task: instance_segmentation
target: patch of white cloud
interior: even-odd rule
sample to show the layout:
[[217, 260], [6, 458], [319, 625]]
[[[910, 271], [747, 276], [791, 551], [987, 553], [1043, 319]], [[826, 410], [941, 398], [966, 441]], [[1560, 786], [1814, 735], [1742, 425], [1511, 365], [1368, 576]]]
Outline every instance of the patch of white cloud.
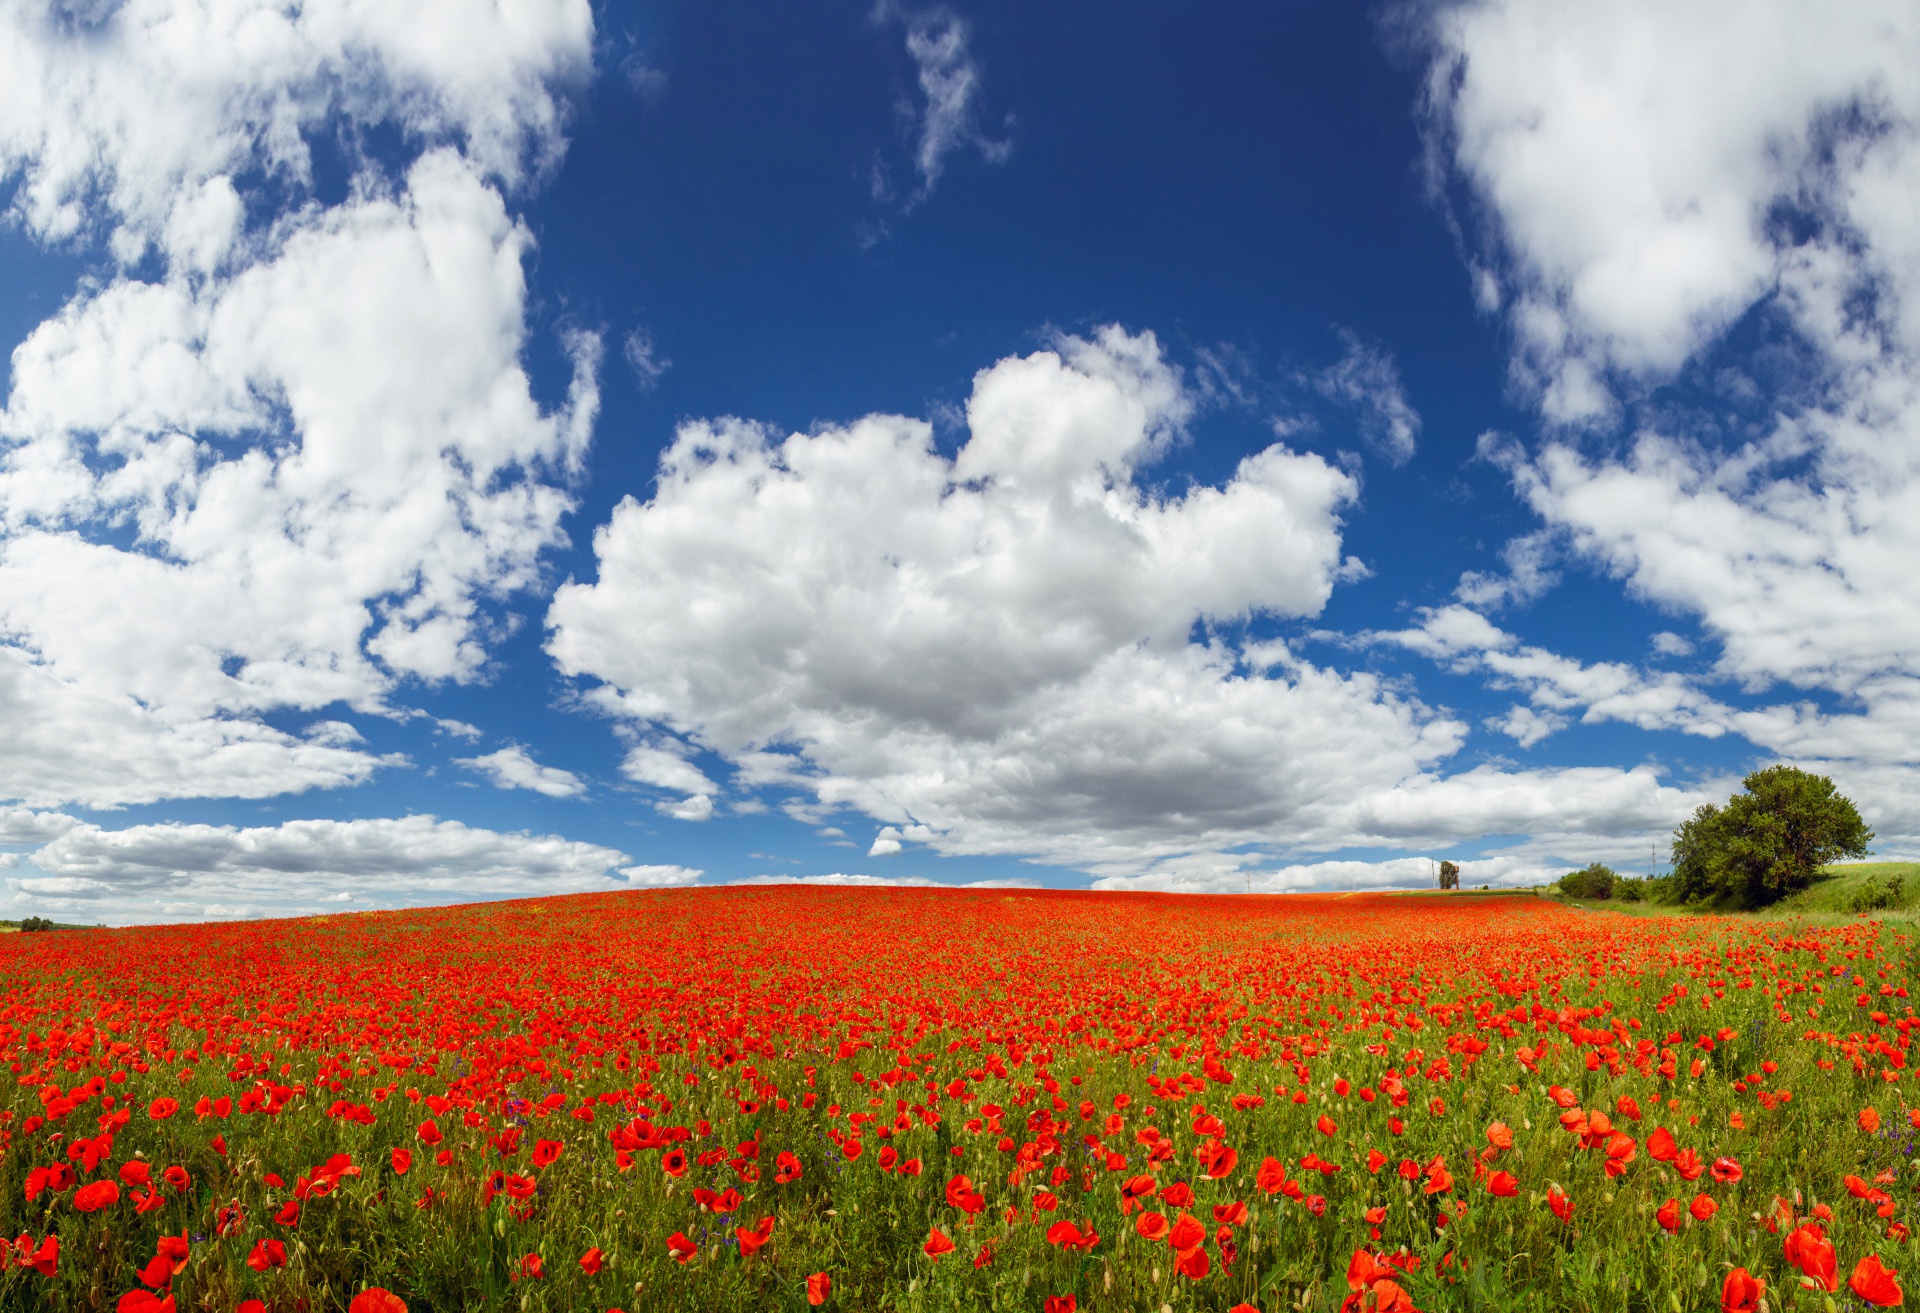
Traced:
[[1464, 606], [1481, 609], [1495, 609], [1505, 606], [1521, 606], [1536, 600], [1558, 584], [1560, 576], [1552, 567], [1554, 549], [1550, 533], [1536, 532], [1512, 539], [1502, 547], [1501, 556], [1506, 569], [1504, 573], [1469, 571], [1462, 574], [1453, 594]]
[[[872, 14], [877, 22], [898, 22], [904, 29], [906, 50], [915, 67], [919, 100], [902, 105], [903, 117], [910, 123], [915, 138], [914, 161], [921, 183], [911, 202], [916, 204], [930, 196], [945, 171], [947, 158], [956, 151], [971, 146], [990, 164], [1002, 163], [1011, 152], [1011, 139], [988, 137], [979, 124], [981, 72], [969, 49], [969, 24], [946, 6], [922, 10], [910, 9], [887, 0], [880, 0]], [[876, 195], [887, 191], [884, 180], [876, 179]]]
[[918, 876], [876, 876], [868, 874], [835, 872], [815, 875], [795, 875], [763, 874], [725, 882], [735, 886], [803, 885], [812, 886], [887, 888], [1031, 889], [1041, 887], [1033, 881], [993, 879], [967, 882], [940, 881]]
[[152, 919], [297, 914], [308, 908], [346, 901], [359, 908], [607, 890], [633, 884], [681, 883], [700, 874], [677, 867], [635, 866], [627, 853], [551, 835], [490, 831], [425, 815], [392, 819], [291, 821], [266, 827], [153, 824], [110, 830], [89, 824], [75, 824], [34, 852], [7, 879], [17, 903], [124, 923]]
[[1771, 419], [1726, 437], [1719, 421], [1678, 401], [1640, 420], [1618, 450], [1551, 437], [1535, 452], [1492, 438], [1482, 450], [1507, 469], [1525, 502], [1575, 550], [1657, 606], [1695, 616], [1720, 651], [1713, 675], [1755, 690], [1778, 684], [1839, 694], [1871, 717], [1900, 713], [1920, 672], [1920, 458], [1920, 207], [1920, 10], [1900, 2], [1833, 6], [1789, 0], [1737, 6], [1628, 3], [1580, 7], [1510, 0], [1484, 0], [1436, 11], [1432, 109], [1437, 151], [1483, 204], [1494, 228], [1486, 262], [1501, 282], [1519, 345], [1516, 365], [1551, 421], [1617, 417], [1623, 403], [1693, 363], [1724, 356], [1716, 377], [1736, 377], [1751, 400], [1765, 360], [1740, 358], [1728, 328], [1750, 315], [1771, 354], [1800, 353], [1814, 382], [1764, 393]]
[[[0, 5], [0, 180], [11, 182], [15, 221], [46, 243], [106, 242], [122, 269], [88, 282], [14, 350], [0, 445], [0, 798], [110, 806], [188, 796], [254, 796], [359, 783], [384, 763], [337, 713], [290, 734], [263, 719], [342, 705], [385, 716], [402, 681], [475, 681], [486, 669], [490, 601], [538, 581], [541, 552], [557, 543], [597, 408], [598, 338], [572, 336], [573, 388], [557, 408], [535, 402], [525, 370], [527, 229], [510, 214], [502, 193], [551, 164], [562, 146], [560, 89], [587, 70], [593, 23], [584, 0], [498, 5], [458, 0], [385, 8], [332, 1], [204, 6], [179, 0], [129, 0], [83, 20], [26, 5]], [[400, 129], [414, 155], [396, 176], [359, 159], [348, 200], [327, 208], [307, 195], [313, 141], [383, 123]]]
[[1316, 376], [1315, 385], [1322, 394], [1355, 414], [1362, 439], [1378, 457], [1395, 467], [1405, 464], [1415, 454], [1422, 418], [1406, 399], [1398, 368], [1386, 349], [1365, 342], [1349, 328], [1338, 330], [1345, 349], [1342, 358]]
[[1179, 440], [1194, 403], [1152, 336], [1110, 329], [980, 371], [967, 407], [965, 443], [947, 458], [926, 423], [888, 415], [784, 436], [738, 420], [684, 424], [665, 456], [650, 500], [626, 499], [595, 536], [598, 580], [561, 587], [549, 612], [549, 649], [563, 672], [588, 682], [583, 696], [649, 743], [634, 779], [696, 797], [718, 796], [686, 759], [697, 750], [715, 754], [734, 768], [733, 788], [789, 790], [783, 810], [815, 827], [848, 808], [881, 822], [873, 856], [910, 841], [943, 853], [1006, 854], [1121, 875], [1163, 860], [1209, 862], [1253, 842], [1310, 852], [1552, 818], [1564, 831], [1605, 830], [1687, 802], [1647, 770], [1494, 774], [1454, 790], [1432, 774], [1468, 731], [1362, 673], [1344, 674], [1303, 662], [1282, 642], [1223, 638], [1242, 619], [1315, 615], [1343, 574], [1339, 518], [1357, 491], [1352, 477], [1320, 458], [1274, 445], [1248, 456], [1224, 484], [1165, 495], [1145, 487], [1138, 472]]
[[58, 837], [81, 823], [75, 818], [59, 812], [37, 812], [27, 808], [0, 809], [0, 844], [15, 845], [42, 844]]
[[638, 389], [644, 392], [654, 390], [672, 365], [672, 361], [659, 354], [650, 331], [644, 328], [634, 328], [626, 335], [623, 345], [623, 355], [632, 372]]
[[1654, 653], [1661, 656], [1682, 658], [1692, 655], [1695, 650], [1694, 645], [1684, 637], [1670, 631], [1657, 631], [1650, 637], [1650, 645]]
[[80, 17], [71, 7], [15, 2], [0, 8], [0, 176], [14, 178], [13, 215], [36, 238], [61, 242], [93, 232], [111, 236], [113, 251], [130, 263], [157, 241], [171, 264], [206, 272], [236, 235], [242, 206], [232, 180], [261, 171], [297, 186], [312, 176], [311, 139], [342, 119], [359, 127], [393, 123], [420, 144], [451, 144], [482, 173], [513, 183], [557, 159], [564, 109], [555, 91], [584, 78], [590, 67], [594, 21], [587, 0], [532, 0], [503, 6], [483, 0], [425, 0], [400, 6], [348, 0], [244, 0], [212, 5], [184, 0], [124, 0]]
[[474, 757], [455, 759], [455, 764], [480, 773], [498, 788], [530, 790], [553, 798], [573, 798], [585, 793], [586, 785], [578, 776], [566, 770], [539, 764], [524, 746], [512, 744], [492, 753]]

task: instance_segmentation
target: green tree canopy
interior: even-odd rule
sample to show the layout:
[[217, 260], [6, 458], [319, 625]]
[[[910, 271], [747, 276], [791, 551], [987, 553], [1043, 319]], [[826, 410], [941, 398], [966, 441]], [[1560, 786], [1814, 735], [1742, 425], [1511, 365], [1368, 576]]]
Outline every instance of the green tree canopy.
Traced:
[[1734, 795], [1723, 808], [1705, 803], [1675, 830], [1672, 849], [1674, 893], [1686, 900], [1730, 892], [1755, 905], [1771, 902], [1806, 887], [1824, 864], [1842, 858], [1864, 857], [1873, 835], [1850, 800], [1837, 792], [1830, 778], [1781, 764], [1750, 773], [1743, 782], [1745, 792]]
[[1612, 869], [1595, 861], [1585, 868], [1564, 875], [1558, 883], [1563, 892], [1571, 897], [1603, 900], [1608, 899], [1615, 893], [1618, 876]]

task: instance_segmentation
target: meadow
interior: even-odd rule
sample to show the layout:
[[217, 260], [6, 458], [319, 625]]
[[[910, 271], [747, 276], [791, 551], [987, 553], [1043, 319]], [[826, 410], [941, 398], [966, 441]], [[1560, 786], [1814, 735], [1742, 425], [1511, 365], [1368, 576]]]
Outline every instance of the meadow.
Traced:
[[1221, 896], [787, 887], [640, 892], [276, 922], [10, 935], [0, 941], [0, 1307], [9, 1310], [802, 1310], [1521, 1310], [1831, 1310], [1899, 1304], [1916, 1189], [1911, 926], [1904, 918], [1625, 916], [1525, 897]]

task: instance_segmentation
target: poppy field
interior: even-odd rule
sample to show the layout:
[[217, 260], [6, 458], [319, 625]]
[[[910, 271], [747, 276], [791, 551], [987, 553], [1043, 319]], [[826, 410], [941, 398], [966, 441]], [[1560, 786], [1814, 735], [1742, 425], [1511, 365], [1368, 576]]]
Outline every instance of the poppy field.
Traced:
[[302, 920], [7, 936], [0, 943], [0, 1308], [11, 1310], [805, 1310], [1437, 1310], [1830, 1310], [1901, 1304], [1919, 1174], [1910, 1045], [1915, 948], [1904, 923], [1616, 916], [1519, 897], [1348, 895], [1250, 897], [786, 886], [652, 891]]

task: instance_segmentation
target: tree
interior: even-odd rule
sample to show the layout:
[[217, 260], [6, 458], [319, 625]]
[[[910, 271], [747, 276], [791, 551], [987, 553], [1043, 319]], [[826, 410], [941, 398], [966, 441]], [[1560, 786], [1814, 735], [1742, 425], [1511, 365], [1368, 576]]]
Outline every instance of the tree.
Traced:
[[1873, 835], [1850, 800], [1837, 792], [1830, 778], [1781, 764], [1750, 773], [1743, 782], [1745, 792], [1734, 795], [1723, 808], [1705, 803], [1674, 831], [1672, 853], [1674, 893], [1685, 900], [1732, 893], [1752, 905], [1769, 903], [1808, 886], [1824, 864], [1842, 858], [1864, 857]]
[[29, 916], [19, 924], [22, 932], [50, 931], [56, 928], [52, 921], [36, 916]]
[[1559, 882], [1560, 889], [1569, 897], [1605, 900], [1613, 896], [1619, 878], [1611, 868], [1595, 861], [1585, 868], [1566, 874]]
[[1458, 888], [1459, 882], [1460, 869], [1458, 865], [1450, 861], [1443, 860], [1439, 867], [1439, 874], [1440, 886], [1442, 890], [1453, 890]]

